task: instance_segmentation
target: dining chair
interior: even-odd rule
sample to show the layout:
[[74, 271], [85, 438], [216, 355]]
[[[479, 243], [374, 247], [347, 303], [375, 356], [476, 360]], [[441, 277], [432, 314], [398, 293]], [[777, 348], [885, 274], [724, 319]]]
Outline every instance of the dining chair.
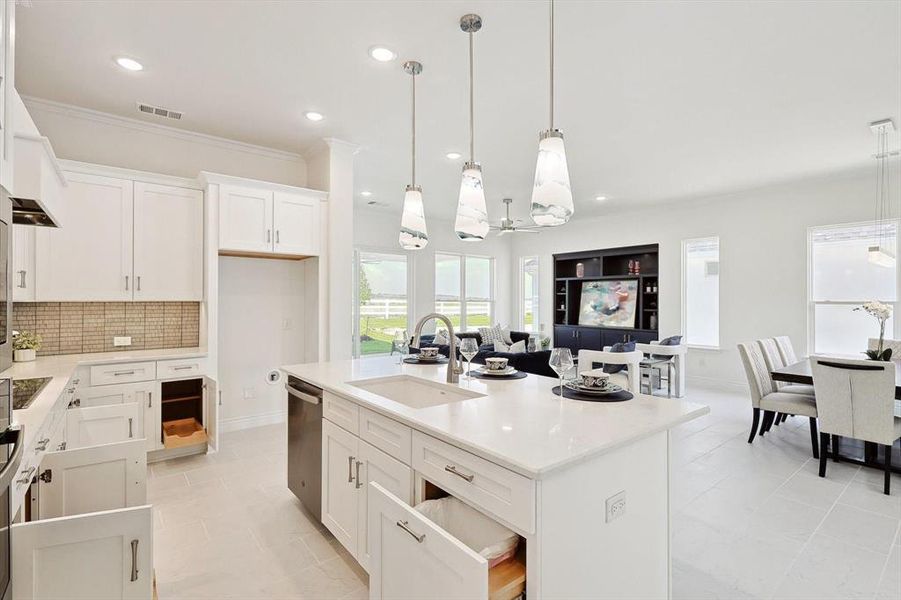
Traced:
[[896, 440], [901, 439], [901, 417], [895, 416], [895, 365], [889, 361], [876, 361], [815, 356], [810, 359], [816, 393], [820, 423], [820, 453], [819, 476], [826, 477], [826, 458], [830, 444], [830, 434], [832, 441], [831, 448], [834, 458], [838, 457], [838, 441], [842, 436], [882, 445], [885, 453], [884, 470], [884, 494], [890, 495], [891, 463], [892, 447]]
[[[765, 363], [769, 373], [777, 369], [785, 367], [798, 361], [787, 362], [786, 356], [780, 350], [778, 338], [767, 338], [756, 341], [758, 344], [763, 354]], [[788, 393], [795, 393], [808, 396], [815, 396], [814, 386], [810, 385], [773, 381], [777, 390]], [[789, 356], [794, 356], [793, 350]]]
[[[748, 443], [752, 443], [756, 434], [762, 437], [770, 429], [777, 413], [807, 416], [809, 421], [813, 458], [820, 458], [817, 434], [817, 405], [814, 397], [796, 393], [790, 393], [776, 390], [774, 383], [769, 373], [760, 345], [756, 343], [739, 343], [738, 348], [749, 384], [753, 415], [753, 421]], [[763, 414], [762, 423], [760, 416], [761, 410]]]
[[611, 352], [609, 347], [605, 347], [604, 351], [590, 350], [583, 349], [578, 352], [578, 374], [594, 369], [594, 363], [602, 363], [606, 365], [624, 365], [626, 373], [625, 377], [620, 373], [611, 374], [610, 381], [617, 383], [630, 391], [636, 392], [640, 391], [639, 387], [640, 377], [640, 363], [643, 358], [643, 353], [638, 350], [627, 352]]
[[789, 336], [776, 336], [774, 339], [778, 348], [779, 354], [780, 354], [785, 365], [791, 365], [800, 362], [794, 350], [791, 340]]

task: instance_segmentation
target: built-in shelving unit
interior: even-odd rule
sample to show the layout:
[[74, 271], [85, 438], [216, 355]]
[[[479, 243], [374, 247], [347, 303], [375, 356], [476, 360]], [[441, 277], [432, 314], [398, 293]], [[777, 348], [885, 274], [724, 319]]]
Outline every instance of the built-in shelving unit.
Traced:
[[[599, 349], [620, 341], [649, 342], [658, 338], [659, 282], [658, 272], [659, 262], [658, 244], [648, 245], [593, 250], [554, 255], [554, 345], [558, 347], [570, 347], [574, 352], [580, 349]], [[579, 314], [583, 282], [605, 280], [637, 280], [638, 294], [634, 327], [610, 327], [579, 324]]]
[[162, 430], [160, 434], [165, 449], [179, 448], [199, 444], [206, 444], [208, 440], [203, 424], [204, 420], [203, 383], [203, 378], [162, 382], [161, 387]]

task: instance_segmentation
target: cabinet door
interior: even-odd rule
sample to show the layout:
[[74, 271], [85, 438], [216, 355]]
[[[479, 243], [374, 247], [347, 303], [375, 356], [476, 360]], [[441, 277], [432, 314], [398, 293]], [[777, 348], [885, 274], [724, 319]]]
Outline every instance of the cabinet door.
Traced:
[[15, 126], [13, 121], [15, 85], [14, 78], [15, 65], [14, 38], [15, 24], [15, 0], [0, 0], [0, 186], [4, 187], [11, 194], [14, 190], [13, 180], [14, 166], [13, 155]]
[[413, 478], [411, 468], [364, 441], [360, 440], [357, 460], [360, 464], [359, 479], [356, 484], [360, 492], [358, 504], [359, 537], [357, 560], [368, 572], [370, 551], [369, 553], [367, 527], [367, 506], [369, 483], [375, 482], [405, 503], [409, 504], [413, 503]]
[[108, 444], [135, 439], [142, 439], [143, 432], [139, 429], [139, 406], [133, 402], [128, 404], [110, 405], [82, 408], [71, 408], [67, 410], [66, 421], [67, 448], [71, 449], [97, 445]]
[[65, 228], [41, 228], [36, 231], [36, 299], [40, 301], [116, 301], [131, 300], [134, 283], [132, 275], [133, 227], [133, 185], [131, 181], [76, 173], [67, 173], [69, 184], [64, 192]]
[[273, 246], [273, 191], [234, 186], [222, 185], [220, 189], [220, 235], [219, 246], [220, 250], [228, 250], [271, 253]]
[[143, 505], [146, 501], [146, 449], [142, 439], [46, 453], [42, 460], [38, 482], [39, 518], [43, 519], [69, 516]]
[[602, 349], [601, 345], [602, 333], [599, 329], [585, 328], [579, 328], [577, 331], [577, 337], [580, 349], [600, 350]]
[[12, 274], [13, 300], [19, 302], [35, 302], [35, 234], [36, 230], [35, 226], [13, 225], [12, 230], [13, 239], [12, 246], [13, 270]]
[[204, 420], [203, 424], [207, 433], [208, 443], [208, 447], [218, 451], [218, 435], [220, 394], [216, 381], [208, 377], [204, 377], [203, 392], [204, 414]]
[[134, 190], [134, 299], [148, 301], [203, 300], [203, 243], [204, 235], [203, 212], [203, 193], [199, 190], [135, 182]]
[[77, 517], [43, 520], [13, 525], [11, 535], [12, 543], [15, 553], [12, 563], [12, 596], [18, 600], [69, 600], [95, 598], [118, 600], [148, 600], [152, 594], [152, 506], [144, 505], [125, 509], [92, 513]]
[[578, 330], [574, 327], [568, 326], [562, 326], [554, 325], [554, 338], [553, 343], [554, 347], [564, 348], [562, 347], [570, 348], [574, 356], [575, 356], [579, 348], [579, 342], [576, 334]]
[[358, 489], [355, 485], [355, 472], [358, 447], [358, 438], [323, 418], [322, 445], [322, 494], [321, 521], [353, 556], [357, 555], [358, 539]]
[[160, 401], [160, 382], [141, 382], [143, 383], [129, 384], [96, 386], [81, 388], [76, 392], [79, 407], [84, 408], [122, 404], [134, 403], [138, 405], [138, 420], [135, 428], [146, 441], [148, 451], [155, 450], [161, 447], [160, 439], [161, 418]]
[[435, 598], [467, 600], [488, 599], [488, 563], [483, 557], [449, 534], [411, 507], [376, 483], [369, 483], [369, 497], [368, 528], [371, 554], [369, 563], [370, 585], [370, 600], [416, 600], [424, 598]]
[[276, 253], [283, 254], [309, 256], [318, 256], [320, 252], [320, 203], [318, 199], [284, 192], [274, 192], [274, 226], [275, 232], [274, 249]]

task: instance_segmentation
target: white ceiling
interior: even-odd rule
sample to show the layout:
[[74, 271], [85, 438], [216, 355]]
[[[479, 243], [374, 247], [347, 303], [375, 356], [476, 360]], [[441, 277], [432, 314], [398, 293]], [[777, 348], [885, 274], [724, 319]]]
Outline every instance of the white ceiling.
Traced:
[[[547, 128], [547, 5], [543, 2], [468, 1], [385, 2], [42, 1], [18, 9], [17, 83], [20, 93], [152, 121], [135, 109], [136, 100], [184, 111], [184, 120], [165, 124], [281, 149], [304, 152], [329, 135], [361, 144], [355, 187], [398, 210], [409, 177], [409, 78], [399, 66], [404, 58], [421, 60], [425, 69], [418, 81], [418, 182], [423, 186], [427, 216], [453, 216], [462, 161], [448, 161], [446, 151], [467, 149], [467, 42], [457, 23], [466, 12], [481, 13], [485, 26], [476, 36], [476, 159], [482, 163], [491, 217], [500, 217], [502, 196], [514, 197], [517, 215], [527, 214], [539, 130]], [[781, 180], [859, 167], [868, 163], [875, 143], [867, 122], [888, 116], [901, 121], [901, 2], [596, 2], [559, 0], [557, 7], [557, 126], [565, 132], [577, 216], [764, 185]], [[367, 48], [382, 43], [398, 52], [399, 60], [383, 65], [368, 58]], [[125, 54], [144, 62], [146, 71], [128, 74], [114, 65], [112, 57]], [[324, 113], [326, 120], [313, 124], [301, 116], [309, 109]], [[599, 194], [611, 198], [602, 204], [593, 199]]]

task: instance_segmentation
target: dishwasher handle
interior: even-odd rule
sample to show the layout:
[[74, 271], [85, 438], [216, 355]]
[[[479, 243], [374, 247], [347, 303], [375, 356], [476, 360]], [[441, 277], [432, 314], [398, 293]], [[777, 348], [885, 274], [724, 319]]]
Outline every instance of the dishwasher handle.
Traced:
[[300, 390], [288, 384], [285, 384], [285, 387], [289, 395], [300, 399], [311, 404], [318, 405], [322, 402], [321, 397], [315, 396]]

